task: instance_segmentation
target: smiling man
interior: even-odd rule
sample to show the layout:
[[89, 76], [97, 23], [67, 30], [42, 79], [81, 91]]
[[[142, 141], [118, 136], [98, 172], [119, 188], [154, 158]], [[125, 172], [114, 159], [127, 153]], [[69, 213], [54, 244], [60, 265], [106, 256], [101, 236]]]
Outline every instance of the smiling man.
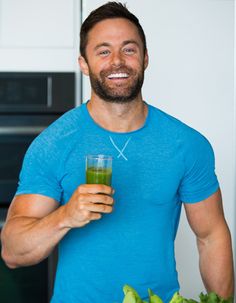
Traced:
[[[219, 185], [214, 170], [214, 155], [210, 143], [198, 132], [171, 116], [150, 105], [143, 100], [141, 90], [144, 78], [144, 72], [148, 65], [148, 56], [144, 32], [137, 18], [121, 3], [109, 2], [92, 12], [81, 26], [81, 42], [79, 62], [82, 72], [90, 78], [91, 86], [91, 97], [88, 102], [68, 112], [42, 133], [32, 144], [26, 154], [20, 176], [19, 186], [11, 205], [6, 223], [2, 232], [2, 255], [8, 266], [12, 268], [36, 264], [48, 256], [55, 246], [59, 243], [59, 257], [52, 303], [103, 303], [121, 302], [123, 297], [122, 288], [124, 284], [131, 284], [145, 300], [148, 286], [167, 303], [175, 292], [180, 289], [175, 262], [174, 244], [182, 205], [184, 205], [189, 223], [196, 236], [200, 260], [200, 271], [207, 290], [216, 292], [226, 298], [232, 295], [234, 282], [231, 237], [224, 216]], [[85, 170], [84, 159], [87, 154], [107, 154], [113, 156], [113, 173], [112, 188], [105, 185], [85, 184]]]

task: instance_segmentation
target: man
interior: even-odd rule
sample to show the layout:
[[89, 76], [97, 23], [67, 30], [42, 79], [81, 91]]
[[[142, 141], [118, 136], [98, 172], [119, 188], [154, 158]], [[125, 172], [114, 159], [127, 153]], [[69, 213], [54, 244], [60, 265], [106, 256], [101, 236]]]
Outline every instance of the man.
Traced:
[[[145, 70], [148, 64], [145, 36], [137, 18], [120, 3], [109, 2], [91, 13], [82, 25], [81, 32], [81, 44], [79, 62], [82, 72], [90, 77], [91, 87], [91, 97], [89, 102], [67, 113], [54, 123], [33, 142], [25, 157], [17, 192], [9, 210], [8, 218], [2, 233], [2, 256], [10, 268], [35, 264], [48, 256], [55, 246], [59, 243], [59, 258], [53, 297], [51, 302], [81, 303], [102, 302], [121, 302], [123, 297], [122, 288], [125, 283], [132, 285], [146, 300], [147, 288], [152, 288], [166, 303], [179, 288], [174, 255], [174, 241], [178, 224], [182, 202], [190, 225], [196, 235], [200, 258], [200, 271], [207, 290], [216, 292], [221, 296], [226, 298], [233, 294], [233, 278], [232, 251], [230, 234], [224, 217], [219, 186], [214, 171], [214, 156], [210, 145], [206, 139], [196, 131], [143, 101], [141, 91]], [[85, 185], [84, 159], [87, 154], [105, 154], [113, 156], [113, 175], [112, 188], [104, 185]]]

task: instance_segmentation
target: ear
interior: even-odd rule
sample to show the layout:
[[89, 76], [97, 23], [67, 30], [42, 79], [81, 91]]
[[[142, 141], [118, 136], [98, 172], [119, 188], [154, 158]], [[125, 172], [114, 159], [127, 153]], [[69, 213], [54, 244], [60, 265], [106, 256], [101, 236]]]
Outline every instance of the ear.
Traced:
[[148, 65], [149, 61], [149, 58], [147, 48], [144, 55], [144, 69], [146, 69]]
[[79, 56], [78, 60], [80, 68], [83, 74], [87, 76], [89, 75], [89, 68], [87, 63], [84, 57], [83, 56]]

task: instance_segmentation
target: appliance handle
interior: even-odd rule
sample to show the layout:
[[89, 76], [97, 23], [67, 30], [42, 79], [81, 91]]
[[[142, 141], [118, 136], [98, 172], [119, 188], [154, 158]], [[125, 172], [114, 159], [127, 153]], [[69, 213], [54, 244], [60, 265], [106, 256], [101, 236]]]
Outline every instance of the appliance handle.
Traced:
[[41, 133], [47, 126], [9, 126], [5, 127], [0, 127], [0, 135], [37, 135]]

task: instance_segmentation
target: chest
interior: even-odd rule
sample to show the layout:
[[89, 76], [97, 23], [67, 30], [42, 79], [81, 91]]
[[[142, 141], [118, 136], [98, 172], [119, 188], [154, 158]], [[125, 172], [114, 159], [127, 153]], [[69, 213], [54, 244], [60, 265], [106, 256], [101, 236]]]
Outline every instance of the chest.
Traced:
[[136, 135], [114, 136], [110, 135], [98, 136], [95, 134], [87, 134], [80, 138], [64, 158], [63, 169], [61, 176], [61, 184], [63, 191], [63, 204], [67, 201], [77, 187], [81, 184], [85, 183], [85, 158], [87, 154], [104, 154], [111, 155], [113, 159], [112, 185], [120, 199], [127, 197], [132, 200], [136, 200], [141, 197], [146, 200], [155, 201], [155, 203], [163, 203], [172, 199], [176, 195], [183, 173], [183, 163], [181, 153], [177, 143], [175, 144], [166, 139], [161, 140], [157, 137], [153, 136], [141, 136]]

